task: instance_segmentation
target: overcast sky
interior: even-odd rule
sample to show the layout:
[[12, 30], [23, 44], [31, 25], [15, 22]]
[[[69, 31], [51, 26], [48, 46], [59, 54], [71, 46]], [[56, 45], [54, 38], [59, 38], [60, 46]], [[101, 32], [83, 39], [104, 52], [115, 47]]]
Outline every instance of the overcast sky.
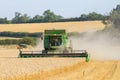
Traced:
[[86, 14], [92, 12], [96, 12], [100, 13], [105, 14], [109, 13], [112, 9], [116, 7], [117, 4], [120, 4], [120, 0], [0, 0], [0, 17], [7, 17], [9, 19], [13, 18], [15, 12], [26, 13], [30, 16], [32, 17], [36, 15], [37, 14], [42, 15], [42, 14], [45, 10], [49, 9], [55, 13], [55, 14], [60, 15], [66, 18], [69, 17], [78, 17], [82, 14], [84, 13]]

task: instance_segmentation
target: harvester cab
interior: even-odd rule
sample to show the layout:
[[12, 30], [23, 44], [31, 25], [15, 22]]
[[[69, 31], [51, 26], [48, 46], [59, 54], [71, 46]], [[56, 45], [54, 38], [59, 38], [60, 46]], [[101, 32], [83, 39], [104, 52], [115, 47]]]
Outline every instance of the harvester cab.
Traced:
[[64, 47], [66, 46], [66, 35], [65, 30], [45, 30], [44, 35], [44, 46], [43, 55], [45, 51], [46, 52], [52, 52], [55, 51], [53, 52], [60, 50]]
[[44, 44], [44, 50], [40, 51], [24, 51], [20, 50], [19, 57], [23, 58], [38, 57], [54, 57], [52, 56], [61, 57], [81, 57], [86, 58], [86, 62], [88, 62], [90, 59], [89, 55], [86, 50], [73, 50], [72, 45], [71, 47], [72, 42], [70, 40], [70, 44], [68, 47], [67, 42], [68, 42], [67, 37], [66, 30], [62, 30], [61, 28], [61, 30], [57, 29], [58, 30], [54, 29], [52, 30], [45, 30], [44, 33], [44, 38], [43, 36], [44, 40], [43, 38]]

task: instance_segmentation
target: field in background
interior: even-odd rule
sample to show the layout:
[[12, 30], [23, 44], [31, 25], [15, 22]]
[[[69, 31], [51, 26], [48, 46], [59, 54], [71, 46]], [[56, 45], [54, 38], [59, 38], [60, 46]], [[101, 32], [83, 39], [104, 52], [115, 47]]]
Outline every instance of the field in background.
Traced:
[[102, 29], [106, 26], [100, 21], [82, 21], [80, 22], [64, 22], [50, 23], [40, 23], [26, 24], [0, 24], [0, 32], [6, 31], [17, 32], [31, 32], [29, 33], [38, 32], [42, 32], [46, 29], [65, 29], [69, 32], [78, 32], [93, 31]]

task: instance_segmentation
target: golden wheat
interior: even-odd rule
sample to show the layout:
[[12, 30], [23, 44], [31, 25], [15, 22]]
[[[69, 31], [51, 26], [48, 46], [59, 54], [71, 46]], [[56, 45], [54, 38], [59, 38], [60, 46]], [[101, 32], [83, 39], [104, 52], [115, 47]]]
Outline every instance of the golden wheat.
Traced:
[[[59, 58], [37, 58], [25, 59], [21, 59], [9, 57], [5, 57], [7, 58], [0, 58], [0, 79], [2, 80], [6, 80], [7, 77], [8, 80], [12, 77], [13, 78], [17, 77], [16, 78], [24, 75], [25, 76], [34, 74], [39, 72], [43, 72], [53, 69], [55, 69], [66, 66], [71, 66], [69, 65], [75, 64], [79, 61], [81, 60], [79, 59], [72, 59], [68, 58], [70, 59], [65, 58], [67, 59]], [[12, 53], [8, 53], [11, 54], [12, 56]]]
[[[100, 65], [96, 63], [91, 64], [90, 62], [88, 66], [86, 62], [85, 64], [85, 60], [78, 58], [31, 58], [27, 59], [21, 58], [17, 58], [19, 51], [20, 50], [15, 49], [16, 47], [16, 45], [12, 45], [14, 46], [0, 46], [0, 80], [40, 80], [39, 76], [40, 77], [42, 77], [41, 80], [45, 80], [44, 79], [48, 80], [47, 76], [52, 77], [54, 77], [49, 79], [53, 80], [51, 79], [55, 80], [59, 78], [56, 76], [57, 77], [53, 76], [57, 74], [59, 75], [67, 76], [68, 74], [65, 73], [67, 73], [69, 73], [74, 75], [77, 73], [73, 74], [74, 72], [75, 71], [79, 69], [79, 66], [80, 68], [80, 70], [79, 71], [81, 76], [81, 71], [85, 70], [86, 69], [91, 71], [92, 70], [94, 71], [95, 66], [93, 65]], [[4, 24], [0, 25], [0, 32], [4, 31], [21, 32], [31, 32], [29, 33], [38, 32], [42, 32], [46, 29], [65, 29], [69, 32], [77, 32], [94, 31], [99, 30], [104, 28], [106, 26], [100, 21], [86, 21], [84, 22], [65, 22], [49, 23], [45, 23], [27, 24]], [[64, 78], [60, 80], [66, 80], [66, 78]], [[89, 66], [93, 66], [92, 68]], [[101, 64], [100, 64], [101, 66], [103, 65]], [[81, 66], [85, 66], [83, 67], [81, 67]], [[28, 48], [31, 49], [33, 48]], [[100, 67], [97, 69], [98, 70]], [[73, 80], [72, 77], [71, 79]], [[77, 75], [79, 75], [78, 73]], [[77, 80], [77, 78], [75, 79]], [[70, 80], [69, 78], [68, 80]], [[54, 72], [51, 72], [52, 71]]]
[[0, 27], [0, 32], [4, 31], [19, 32], [31, 32], [29, 33], [34, 32], [42, 32], [46, 29], [65, 29], [69, 32], [81, 32], [90, 31], [102, 29], [106, 26], [100, 21], [82, 21], [80, 22], [64, 22], [50, 23], [36, 23], [32, 24], [34, 23], [30, 24], [1, 24]]
[[21, 39], [23, 38], [19, 38], [11, 37], [0, 37], [0, 40], [9, 39]]

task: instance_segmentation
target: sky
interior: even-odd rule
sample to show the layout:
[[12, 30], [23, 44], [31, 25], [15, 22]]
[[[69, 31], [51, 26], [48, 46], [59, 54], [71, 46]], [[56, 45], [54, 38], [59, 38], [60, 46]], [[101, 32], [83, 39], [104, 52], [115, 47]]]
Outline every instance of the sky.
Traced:
[[91, 12], [95, 12], [103, 14], [108, 14], [112, 9], [116, 7], [117, 4], [120, 4], [120, 0], [0, 0], [0, 18], [8, 17], [6, 18], [11, 19], [14, 17], [14, 13], [17, 12], [19, 12], [23, 14], [26, 13], [27, 13], [29, 17], [30, 16], [32, 17], [38, 14], [41, 15], [42, 15], [45, 10], [49, 9], [55, 13], [55, 14], [63, 16], [65, 18], [74, 17], [78, 17], [82, 14], [84, 13], [87, 14]]

